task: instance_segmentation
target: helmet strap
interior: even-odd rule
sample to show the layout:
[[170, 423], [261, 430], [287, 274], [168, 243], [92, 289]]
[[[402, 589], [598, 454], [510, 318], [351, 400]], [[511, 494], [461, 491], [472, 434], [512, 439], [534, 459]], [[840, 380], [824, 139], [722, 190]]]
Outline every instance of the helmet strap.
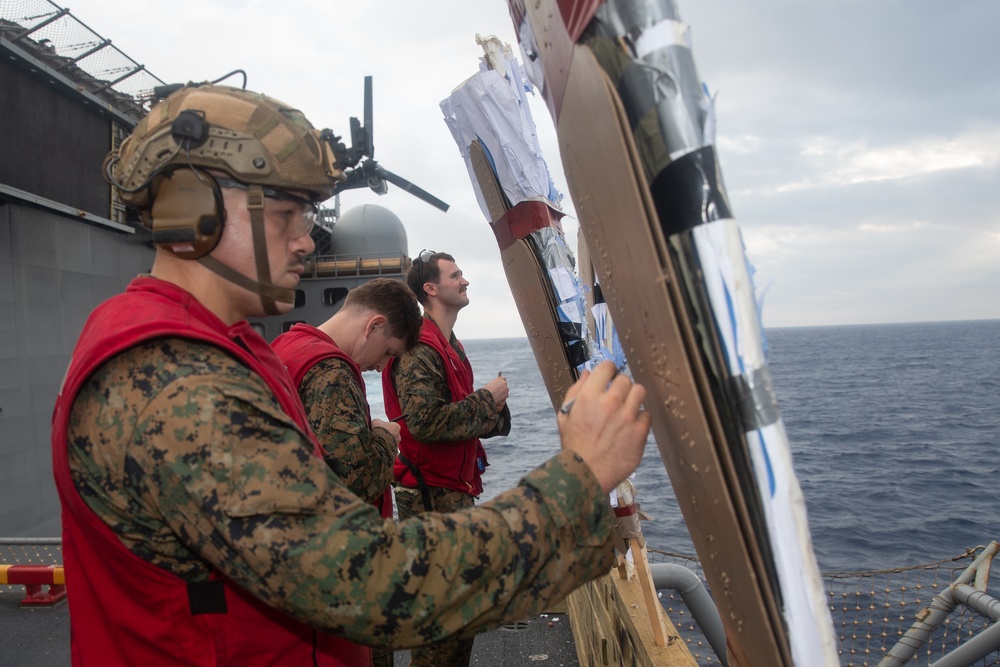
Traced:
[[276, 315], [280, 313], [275, 303], [294, 304], [295, 295], [293, 290], [278, 287], [272, 284], [267, 249], [264, 209], [264, 197], [263, 188], [258, 185], [250, 185], [247, 196], [247, 204], [250, 215], [251, 227], [257, 276], [257, 282], [225, 265], [209, 255], [202, 257], [197, 260], [204, 266], [226, 280], [259, 295], [266, 315]]

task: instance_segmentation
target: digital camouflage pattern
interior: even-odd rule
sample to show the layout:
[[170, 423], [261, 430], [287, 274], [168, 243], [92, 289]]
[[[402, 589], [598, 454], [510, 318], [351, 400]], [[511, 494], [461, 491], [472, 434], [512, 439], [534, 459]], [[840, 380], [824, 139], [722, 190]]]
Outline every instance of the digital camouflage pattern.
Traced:
[[205, 580], [213, 567], [266, 602], [309, 624], [367, 645], [407, 648], [438, 641], [454, 633], [470, 638], [479, 630], [538, 613], [582, 583], [608, 571], [612, 563], [611, 536], [613, 520], [605, 495], [585, 462], [573, 452], [561, 451], [511, 490], [477, 508], [456, 514], [426, 514], [397, 523], [381, 520], [376, 509], [353, 494], [315, 453], [309, 439], [282, 410], [264, 382], [221, 350], [192, 340], [162, 339], [138, 345], [109, 361], [86, 382], [72, 409], [67, 446], [74, 483], [83, 498], [135, 554], [189, 581]]
[[366, 394], [355, 378], [353, 371], [344, 360], [333, 357], [318, 361], [303, 377], [299, 390], [311, 427], [326, 451], [325, 461], [352, 492], [368, 502], [375, 502], [393, 481], [393, 466], [398, 450], [392, 435], [383, 428], [368, 428], [368, 407]]
[[[399, 357], [393, 367], [393, 380], [408, 429], [416, 440], [429, 443], [461, 441], [486, 435], [502, 426], [501, 411], [489, 390], [482, 388], [459, 401], [453, 402], [445, 373], [444, 361], [439, 353], [428, 344], [420, 343]], [[474, 640], [470, 638], [453, 639], [411, 652], [411, 666], [416, 667], [464, 667], [469, 664]], [[435, 511], [449, 512], [474, 507], [474, 497], [444, 488], [428, 487]], [[401, 520], [416, 517], [425, 510], [419, 493], [396, 484], [397, 513]], [[463, 361], [468, 357], [453, 331], [448, 342]]]
[[[466, 667], [469, 663], [474, 646], [474, 638], [465, 638], [453, 639], [412, 650], [410, 667]], [[475, 503], [474, 498], [467, 494], [443, 488], [433, 488], [429, 489], [433, 509], [438, 512], [454, 512], [472, 508]], [[419, 490], [398, 487], [396, 494], [398, 512], [400, 516], [413, 517], [425, 511]]]
[[[412, 436], [419, 441], [428, 443], [460, 441], [488, 434], [502, 426], [501, 411], [489, 390], [482, 387], [460, 401], [452, 402], [441, 356], [428, 345], [421, 343], [399, 356], [393, 366], [393, 378], [403, 414], [407, 415], [406, 424]], [[463, 360], [467, 357], [452, 333], [451, 343]]]

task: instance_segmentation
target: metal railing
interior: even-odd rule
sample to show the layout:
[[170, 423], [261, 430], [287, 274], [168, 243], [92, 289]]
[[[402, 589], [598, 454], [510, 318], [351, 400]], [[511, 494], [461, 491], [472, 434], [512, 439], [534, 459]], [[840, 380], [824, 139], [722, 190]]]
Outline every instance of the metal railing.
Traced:
[[306, 258], [305, 272], [303, 278], [347, 277], [364, 275], [397, 276], [405, 273], [410, 265], [410, 259], [402, 253], [353, 253], [326, 255], [316, 255]]
[[152, 89], [164, 83], [138, 63], [65, 9], [48, 0], [0, 0], [0, 40], [24, 51], [47, 68], [53, 74], [65, 77], [79, 86], [82, 91], [101, 99], [127, 117], [137, 120], [147, 112], [153, 99]]

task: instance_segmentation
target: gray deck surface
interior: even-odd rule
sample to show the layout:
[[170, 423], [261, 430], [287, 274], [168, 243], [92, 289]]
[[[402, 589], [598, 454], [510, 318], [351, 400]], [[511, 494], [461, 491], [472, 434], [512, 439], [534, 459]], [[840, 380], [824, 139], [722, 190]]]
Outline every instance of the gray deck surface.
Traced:
[[[63, 603], [51, 608], [21, 608], [20, 602], [24, 595], [24, 586], [0, 586], [0, 667], [70, 667], [69, 636], [69, 612], [67, 604]], [[471, 664], [486, 667], [519, 667], [529, 665], [547, 665], [553, 667], [574, 667], [578, 665], [568, 618], [565, 614], [546, 614], [477, 636]], [[408, 651], [398, 651], [395, 658], [395, 666], [402, 667], [408, 664]]]
[[54, 607], [20, 608], [20, 602], [24, 595], [24, 586], [14, 586], [0, 585], [0, 667], [61, 667], [70, 665], [69, 638], [69, 611], [65, 602]]

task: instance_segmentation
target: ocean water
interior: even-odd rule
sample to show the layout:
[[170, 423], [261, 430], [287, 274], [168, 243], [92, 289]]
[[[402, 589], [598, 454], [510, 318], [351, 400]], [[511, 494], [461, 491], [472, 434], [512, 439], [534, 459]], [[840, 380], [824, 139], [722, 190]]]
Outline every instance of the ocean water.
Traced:
[[[799, 481], [806, 500], [815, 551], [821, 571], [881, 569], [926, 563], [958, 555], [966, 549], [1000, 537], [1000, 320], [985, 321], [768, 329], [771, 370]], [[515, 485], [522, 475], [554, 454], [559, 446], [553, 410], [526, 338], [465, 341], [480, 386], [501, 370], [508, 378], [513, 422], [510, 436], [485, 441], [491, 464], [484, 476], [484, 501]], [[654, 517], [642, 524], [648, 546], [693, 556], [694, 551], [655, 443], [651, 439], [634, 481], [643, 510]], [[373, 373], [365, 374], [373, 416], [383, 414], [379, 377]]]

